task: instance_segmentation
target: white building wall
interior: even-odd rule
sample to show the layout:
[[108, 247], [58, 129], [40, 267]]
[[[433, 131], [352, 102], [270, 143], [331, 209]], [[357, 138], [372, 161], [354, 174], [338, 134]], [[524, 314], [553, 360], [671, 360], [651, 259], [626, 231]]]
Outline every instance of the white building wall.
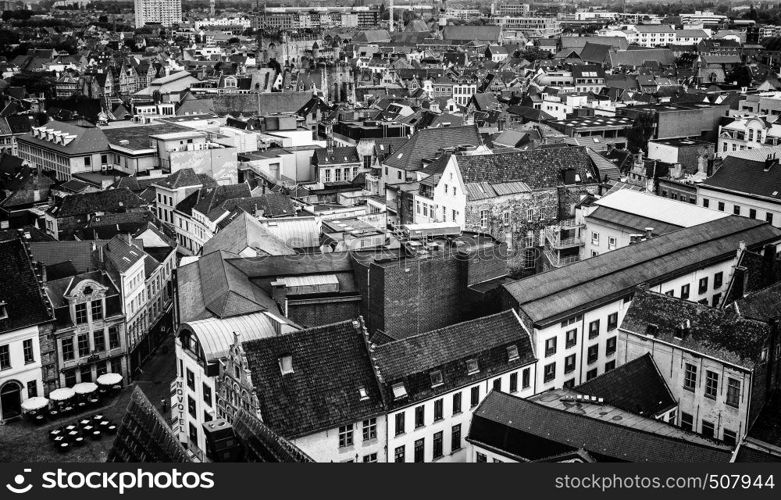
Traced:
[[[535, 394], [534, 377], [535, 365], [527, 365], [450, 392], [425, 400], [404, 408], [392, 411], [388, 415], [388, 433], [387, 450], [389, 463], [395, 461], [396, 451], [400, 446], [404, 448], [405, 463], [415, 462], [415, 443], [422, 439], [424, 443], [424, 462], [465, 462], [467, 459], [465, 438], [468, 434], [473, 411], [492, 389], [496, 380], [500, 381], [500, 390], [510, 393], [510, 377], [514, 374], [517, 379], [517, 391], [511, 393], [521, 397], [528, 397]], [[434, 434], [442, 432], [442, 457], [434, 460]], [[443, 400], [443, 420], [434, 421], [434, 401]], [[416, 427], [415, 416], [416, 408], [424, 406], [424, 426]], [[453, 427], [460, 424], [460, 447], [453, 449]], [[461, 412], [453, 415], [453, 402], [455, 393], [461, 393]], [[396, 428], [396, 415], [400, 413], [404, 413], [404, 431], [399, 434]], [[471, 393], [474, 387], [479, 388], [479, 399], [473, 403], [471, 399]], [[523, 387], [523, 373], [528, 370], [529, 386]]]
[[[733, 214], [736, 205], [740, 207], [740, 215], [749, 217], [751, 208], [756, 210], [756, 219], [765, 221], [769, 221], [768, 217], [772, 218], [771, 225], [781, 228], [781, 202], [752, 198], [736, 193], [728, 193], [709, 189], [703, 185], [697, 185], [697, 206], [705, 206], [705, 200], [708, 199], [708, 208], [718, 210], [720, 202], [724, 203], [724, 213]], [[778, 190], [781, 191], [781, 185]]]

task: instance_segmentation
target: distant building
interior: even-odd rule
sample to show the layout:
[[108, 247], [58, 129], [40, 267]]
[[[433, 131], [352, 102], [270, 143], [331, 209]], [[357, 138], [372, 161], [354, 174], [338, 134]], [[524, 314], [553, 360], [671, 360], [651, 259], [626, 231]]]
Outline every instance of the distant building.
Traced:
[[165, 27], [169, 27], [176, 24], [181, 24], [182, 20], [182, 4], [181, 0], [134, 0], [135, 8], [135, 27], [139, 28], [149, 23], [159, 23]]

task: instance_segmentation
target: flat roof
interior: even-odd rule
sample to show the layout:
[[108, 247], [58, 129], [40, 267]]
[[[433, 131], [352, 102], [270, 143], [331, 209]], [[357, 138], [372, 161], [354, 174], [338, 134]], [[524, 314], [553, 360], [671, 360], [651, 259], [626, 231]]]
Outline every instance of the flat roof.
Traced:
[[727, 213], [709, 209], [692, 204], [633, 190], [618, 190], [596, 201], [596, 205], [606, 207], [640, 216], [646, 218], [681, 227], [689, 227], [727, 217]]

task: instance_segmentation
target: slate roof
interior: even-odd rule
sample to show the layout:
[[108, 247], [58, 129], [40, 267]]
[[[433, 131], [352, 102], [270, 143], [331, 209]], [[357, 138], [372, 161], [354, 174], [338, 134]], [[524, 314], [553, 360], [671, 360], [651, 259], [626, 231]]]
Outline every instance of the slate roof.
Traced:
[[[524, 330], [518, 318], [511, 310], [382, 344], [374, 347], [374, 355], [377, 371], [383, 381], [383, 389], [387, 401], [402, 406], [446, 392], [505, 371], [532, 363], [536, 360], [528, 333]], [[404, 382], [408, 397], [394, 401], [392, 385], [398, 382]], [[443, 385], [432, 388], [430, 373], [437, 368], [442, 373]], [[466, 363], [467, 359], [477, 359], [479, 371], [473, 375], [468, 373]], [[518, 349], [518, 359], [510, 360], [507, 349], [512, 344]]]
[[644, 49], [640, 50], [628, 50], [612, 51], [610, 54], [610, 64], [612, 67], [623, 66], [638, 67], [649, 61], [656, 62], [665, 66], [673, 65], [675, 62], [675, 57], [672, 51], [668, 49]]
[[501, 30], [499, 26], [493, 25], [449, 25], [444, 28], [442, 35], [442, 39], [446, 41], [465, 42], [498, 42]]
[[144, 250], [133, 241], [128, 242], [126, 239], [129, 235], [117, 235], [108, 242], [104, 249], [104, 255], [105, 261], [113, 266], [113, 269], [120, 273], [124, 273], [134, 265], [147, 256]]
[[[348, 424], [381, 414], [383, 407], [362, 327], [359, 322], [346, 321], [289, 333], [272, 338], [247, 341], [242, 344], [260, 405], [261, 418], [268, 426], [289, 439]], [[291, 356], [293, 372], [283, 375], [280, 370], [279, 359], [284, 356]], [[367, 397], [362, 400], [359, 389], [366, 389]]]
[[115, 212], [142, 207], [146, 205], [144, 201], [128, 189], [113, 189], [111, 190], [101, 191], [92, 193], [76, 194], [65, 197], [58, 205], [49, 209], [49, 213], [58, 218], [71, 217], [90, 214], [97, 212]]
[[213, 317], [223, 318], [269, 310], [277, 312], [278, 308], [275, 302], [258, 287], [252, 283], [244, 273], [229, 263], [224, 258], [233, 256], [221, 251], [216, 251], [202, 257], [197, 261], [178, 268], [179, 300], [182, 322], [191, 321]]
[[8, 318], [0, 319], [0, 338], [5, 333], [31, 326], [45, 323], [53, 319], [50, 305], [44, 295], [33, 268], [32, 260], [25, 243], [17, 239], [9, 241], [0, 242], [0, 297], [0, 303], [4, 303]]
[[598, 461], [611, 461], [654, 463], [729, 463], [731, 452], [727, 447], [711, 446], [695, 441], [697, 435], [691, 434], [691, 440], [682, 437], [650, 432], [549, 406], [529, 399], [524, 399], [492, 390], [475, 411], [467, 439], [471, 442], [509, 454], [521, 460], [535, 461], [578, 450], [585, 450]]
[[361, 161], [357, 151], [357, 147], [352, 146], [346, 147], [336, 147], [331, 149], [323, 148], [317, 148], [314, 154], [317, 166], [339, 165], [347, 163], [360, 163]]
[[666, 234], [681, 229], [682, 226], [675, 225], [635, 214], [618, 210], [609, 207], [599, 206], [587, 216], [588, 219], [608, 223], [612, 225], [616, 225], [633, 231], [642, 233], [646, 227], [652, 227], [654, 235]]
[[604, 64], [609, 61], [609, 55], [612, 45], [587, 42], [583, 47], [579, 55], [581, 59], [585, 62]]
[[288, 247], [285, 243], [269, 233], [259, 221], [245, 212], [241, 212], [232, 222], [218, 232], [203, 245], [202, 254], [207, 255], [216, 251], [223, 251], [239, 255], [238, 254], [248, 247], [255, 249], [259, 255], [292, 255], [296, 252]]
[[88, 127], [57, 121], [50, 121], [40, 128], [48, 130], [49, 129], [67, 134], [76, 136], [69, 144], [59, 144], [45, 139], [34, 137], [32, 133], [27, 133], [19, 137], [19, 139], [45, 148], [57, 151], [65, 155], [81, 155], [95, 153], [108, 150], [108, 142], [102, 129], [93, 126]]
[[584, 311], [596, 305], [630, 295], [637, 284], [646, 282], [652, 286], [671, 276], [683, 274], [691, 268], [701, 267], [705, 262], [718, 261], [733, 257], [741, 241], [745, 242], [748, 248], [754, 248], [781, 239], [781, 230], [763, 222], [736, 216], [729, 217], [683, 229], [626, 247], [615, 250], [557, 269], [538, 274], [503, 286], [533, 322], [541, 324], [553, 323], [558, 319]]
[[729, 156], [724, 159], [721, 167], [710, 177], [701, 184], [705, 187], [758, 196], [781, 203], [781, 164], [775, 162], [769, 170], [765, 171], [765, 161], [752, 161]]
[[413, 171], [420, 170], [424, 159], [434, 159], [442, 148], [455, 147], [462, 145], [478, 146], [482, 143], [476, 126], [453, 127], [431, 128], [420, 130], [407, 141], [403, 146], [396, 148], [392, 155], [385, 159], [384, 164], [394, 168]]
[[222, 204], [229, 200], [239, 198], [248, 198], [252, 195], [248, 183], [246, 183], [231, 185], [219, 185], [215, 187], [204, 187], [192, 193], [177, 204], [176, 210], [185, 214], [191, 215], [193, 210], [196, 210], [208, 218], [213, 221], [218, 219], [229, 211], [223, 208]]
[[650, 417], [655, 417], [676, 406], [677, 403], [655, 363], [651, 354], [646, 354], [588, 381], [573, 389], [585, 395], [600, 397], [608, 404], [627, 411]]
[[[621, 324], [621, 330], [646, 335], [655, 330], [654, 336], [663, 341], [734, 364], [750, 369], [759, 362], [761, 352], [771, 331], [767, 324], [757, 321], [740, 317], [734, 318], [728, 316], [720, 309], [654, 292], [637, 290]], [[690, 321], [691, 326], [681, 339], [675, 337], [677, 330], [686, 320]]]
[[95, 270], [99, 268], [99, 263], [96, 255], [93, 255], [92, 245], [101, 246], [105, 245], [109, 242], [105, 240], [95, 240], [93, 241], [43, 241], [30, 243], [30, 249], [34, 260], [48, 266], [59, 264], [66, 262], [70, 262], [79, 273]]

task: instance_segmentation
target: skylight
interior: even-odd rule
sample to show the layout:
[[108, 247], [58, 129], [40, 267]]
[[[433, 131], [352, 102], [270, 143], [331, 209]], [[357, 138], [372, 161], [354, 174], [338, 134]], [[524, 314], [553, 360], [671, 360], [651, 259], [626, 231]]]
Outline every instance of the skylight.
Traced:
[[403, 382], [399, 382], [395, 384], [394, 383], [392, 387], [394, 398], [395, 399], [399, 399], [403, 398], [407, 396], [407, 392]]
[[292, 355], [285, 355], [279, 358], [279, 364], [282, 375], [293, 373], [292, 359]]
[[435, 370], [430, 373], [431, 383], [432, 388], [437, 387], [443, 385], [443, 378], [441, 370]]

